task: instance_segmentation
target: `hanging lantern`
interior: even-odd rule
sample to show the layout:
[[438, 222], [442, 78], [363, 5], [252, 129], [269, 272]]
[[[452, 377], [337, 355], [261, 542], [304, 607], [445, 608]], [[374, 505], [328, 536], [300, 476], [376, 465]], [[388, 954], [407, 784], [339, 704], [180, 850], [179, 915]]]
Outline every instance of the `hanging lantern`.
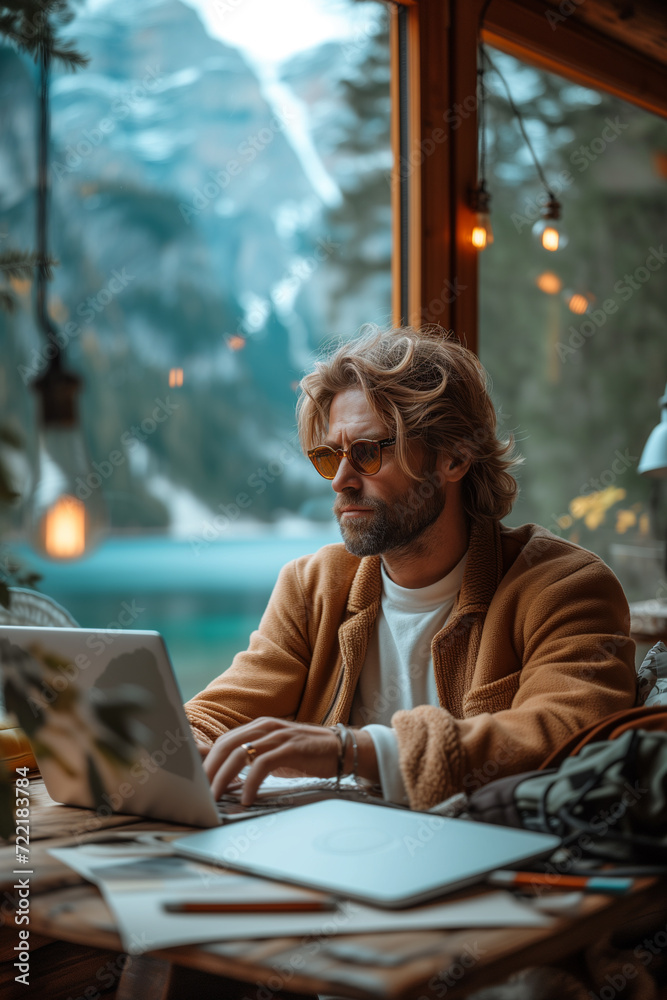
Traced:
[[80, 378], [63, 368], [61, 344], [48, 310], [46, 288], [49, 270], [47, 248], [49, 111], [49, 33], [47, 24], [40, 52], [40, 106], [38, 150], [37, 231], [38, 261], [36, 287], [36, 305], [37, 321], [47, 340], [50, 359], [46, 372], [31, 385], [38, 396], [39, 448], [36, 482], [29, 507], [29, 535], [35, 548], [48, 558], [65, 560], [79, 558], [90, 550], [105, 533], [107, 521], [105, 504], [101, 491], [102, 476], [91, 468], [79, 424], [78, 397], [82, 384]]
[[472, 245], [478, 250], [482, 250], [493, 244], [494, 240], [490, 216], [490, 203], [491, 197], [483, 180], [480, 185], [473, 194], [473, 208], [476, 213], [476, 217], [471, 236]]
[[561, 207], [555, 196], [551, 195], [544, 209], [542, 216], [535, 224], [532, 230], [533, 234], [539, 241], [544, 249], [554, 252], [566, 247], [568, 240], [567, 236], [563, 231], [560, 221]]
[[29, 509], [29, 535], [34, 548], [48, 558], [59, 560], [75, 559], [84, 555], [99, 542], [107, 530], [107, 511], [101, 490], [102, 476], [91, 468], [78, 420], [78, 397], [82, 381], [71, 373], [64, 371], [59, 362], [50, 364], [46, 373], [32, 385], [38, 396], [39, 442], [37, 478]]

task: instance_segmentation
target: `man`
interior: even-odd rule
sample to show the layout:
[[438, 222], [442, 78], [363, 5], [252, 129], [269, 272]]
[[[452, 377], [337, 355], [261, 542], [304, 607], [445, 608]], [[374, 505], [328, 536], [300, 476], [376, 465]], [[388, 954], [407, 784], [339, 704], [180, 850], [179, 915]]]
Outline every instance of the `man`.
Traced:
[[[331, 481], [343, 544], [329, 545], [284, 567], [258, 629], [229, 669], [185, 706], [216, 796], [250, 763], [242, 801], [250, 804], [264, 776], [283, 766], [316, 776], [336, 776], [340, 750], [344, 748], [343, 770], [380, 784], [384, 797], [423, 810], [457, 792], [473, 789], [493, 778], [534, 768], [575, 730], [635, 702], [634, 643], [628, 638], [629, 610], [618, 580], [599, 557], [533, 524], [510, 529], [499, 522], [510, 511], [517, 492], [511, 442], [499, 442], [484, 371], [474, 355], [442, 331], [419, 332], [406, 328], [371, 334], [345, 345], [302, 380], [298, 414], [300, 440], [318, 472]], [[344, 742], [336, 723], [353, 726], [353, 738]]]

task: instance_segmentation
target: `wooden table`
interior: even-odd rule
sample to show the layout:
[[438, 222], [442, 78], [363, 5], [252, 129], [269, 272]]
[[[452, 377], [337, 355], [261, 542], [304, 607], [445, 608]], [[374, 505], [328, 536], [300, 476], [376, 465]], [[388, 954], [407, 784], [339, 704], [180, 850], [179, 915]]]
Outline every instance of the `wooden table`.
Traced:
[[[371, 1000], [382, 998], [415, 998], [456, 1000], [528, 966], [558, 963], [611, 930], [652, 913], [655, 925], [664, 928], [667, 917], [667, 895], [663, 881], [643, 879], [632, 894], [620, 897], [586, 896], [581, 914], [548, 929], [460, 930], [222, 942], [168, 949], [139, 957], [125, 956], [112, 916], [97, 889], [47, 853], [48, 848], [82, 842], [116, 826], [140, 830], [164, 829], [166, 825], [130, 817], [97, 818], [92, 812], [53, 803], [39, 778], [31, 782], [30, 911], [31, 976], [29, 989], [14, 982], [14, 947], [18, 941], [18, 928], [14, 922], [15, 846], [0, 847], [0, 909], [3, 918], [0, 933], [0, 991], [4, 1000], [35, 995], [53, 1000], [92, 1000], [113, 995], [117, 1000], [246, 997], [250, 1000], [269, 1000], [274, 995], [326, 993]], [[341, 956], [341, 944], [366, 949], [365, 959], [353, 961]]]

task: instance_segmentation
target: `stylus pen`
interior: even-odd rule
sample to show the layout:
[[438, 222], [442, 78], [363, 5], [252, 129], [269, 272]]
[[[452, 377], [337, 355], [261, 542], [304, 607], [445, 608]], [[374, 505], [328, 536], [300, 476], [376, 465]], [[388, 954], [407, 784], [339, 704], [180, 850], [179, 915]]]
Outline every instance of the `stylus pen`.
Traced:
[[593, 892], [616, 894], [624, 894], [632, 888], [634, 879], [628, 878], [622, 878], [610, 876], [595, 876], [591, 877], [572, 875], [510, 871], [494, 871], [486, 878], [491, 885], [507, 887], [538, 886], [548, 886], [557, 888], [578, 889]]
[[328, 911], [336, 909], [336, 901], [332, 898], [319, 900], [277, 901], [236, 902], [214, 901], [206, 902], [202, 901], [165, 903], [164, 908], [167, 912], [174, 913], [266, 913], [289, 912], [309, 912]]

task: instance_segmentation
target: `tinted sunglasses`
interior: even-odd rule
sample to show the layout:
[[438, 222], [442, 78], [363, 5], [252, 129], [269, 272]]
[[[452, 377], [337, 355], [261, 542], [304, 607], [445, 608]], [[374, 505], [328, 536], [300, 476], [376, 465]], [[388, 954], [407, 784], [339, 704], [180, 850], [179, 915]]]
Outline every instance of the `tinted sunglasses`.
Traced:
[[359, 439], [351, 443], [348, 449], [335, 449], [327, 445], [323, 445], [307, 451], [308, 457], [320, 475], [329, 480], [333, 480], [343, 458], [347, 458], [353, 469], [361, 475], [370, 476], [379, 472], [382, 464], [382, 449], [395, 443], [396, 437], [379, 441]]

